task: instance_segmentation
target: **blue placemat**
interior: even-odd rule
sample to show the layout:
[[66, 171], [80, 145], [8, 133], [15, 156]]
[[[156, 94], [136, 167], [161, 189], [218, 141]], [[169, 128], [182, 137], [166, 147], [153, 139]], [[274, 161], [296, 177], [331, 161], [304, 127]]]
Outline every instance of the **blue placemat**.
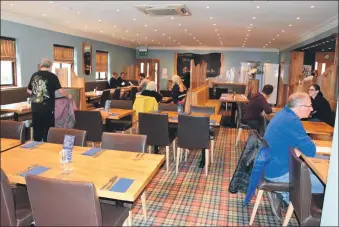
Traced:
[[43, 142], [33, 141], [32, 142], [22, 145], [21, 148], [28, 148], [26, 149], [32, 148], [41, 144]]
[[170, 117], [171, 120], [178, 120], [178, 117]]
[[214, 120], [210, 120], [210, 123], [215, 124], [216, 121]]
[[107, 116], [118, 116], [120, 114], [116, 113], [111, 113]]
[[81, 154], [83, 155], [92, 156], [96, 154], [98, 152], [102, 150], [102, 148], [98, 148], [94, 147], [95, 148], [92, 148]]
[[113, 186], [109, 191], [118, 192], [122, 193], [126, 192], [131, 185], [134, 181], [135, 180], [124, 178], [120, 178]]
[[25, 177], [27, 177], [25, 176], [29, 174], [34, 175], [38, 175], [50, 169], [50, 168], [42, 166], [37, 166], [25, 172], [20, 174], [20, 176]]

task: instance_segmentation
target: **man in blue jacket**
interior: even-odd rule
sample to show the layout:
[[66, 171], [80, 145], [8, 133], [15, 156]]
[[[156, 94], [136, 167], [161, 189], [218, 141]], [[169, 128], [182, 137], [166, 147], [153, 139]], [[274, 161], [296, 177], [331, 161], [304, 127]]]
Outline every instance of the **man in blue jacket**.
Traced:
[[[297, 156], [300, 156], [299, 150], [305, 155], [310, 157], [314, 157], [316, 153], [316, 146], [307, 134], [301, 122], [300, 118], [308, 118], [310, 114], [313, 110], [312, 103], [308, 94], [303, 92], [296, 92], [290, 96], [284, 109], [277, 113], [270, 122], [266, 130], [264, 138], [268, 144], [271, 150], [271, 157], [272, 159], [267, 166], [265, 173], [265, 178], [274, 182], [289, 182], [289, 147], [298, 148]], [[276, 193], [272, 193], [268, 192], [268, 197], [274, 214], [279, 218], [281, 218], [281, 203]], [[323, 193], [324, 188], [322, 184], [312, 172], [311, 174], [312, 193]], [[281, 194], [284, 200], [288, 205], [289, 201], [289, 196], [288, 192], [276, 192]]]

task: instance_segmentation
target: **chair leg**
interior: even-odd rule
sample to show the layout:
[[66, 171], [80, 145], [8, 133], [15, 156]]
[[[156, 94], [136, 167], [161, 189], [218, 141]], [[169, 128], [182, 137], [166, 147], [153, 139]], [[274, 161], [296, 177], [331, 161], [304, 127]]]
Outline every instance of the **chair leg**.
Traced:
[[283, 222], [283, 225], [281, 226], [287, 226], [288, 223], [293, 213], [294, 209], [292, 202], [290, 202], [287, 210], [285, 218]]
[[128, 225], [131, 226], [132, 226], [132, 210], [129, 211], [128, 221]]
[[208, 175], [208, 171], [209, 159], [209, 150], [207, 149], [205, 149], [205, 171], [206, 177]]
[[187, 161], [188, 151], [188, 149], [185, 149], [185, 163]]
[[240, 128], [239, 127], [236, 141], [235, 146], [237, 146], [241, 136], [242, 132], [242, 130], [244, 129]]
[[166, 146], [166, 172], [168, 172], [169, 168], [169, 146]]
[[132, 131], [132, 126], [129, 130], [129, 133], [132, 134], [133, 134]]
[[177, 155], [176, 159], [177, 157], [176, 162], [176, 174], [178, 174], [178, 169], [180, 160], [181, 152], [181, 148], [178, 147], [177, 150]]
[[176, 144], [174, 139], [172, 144], [173, 148], [173, 154], [174, 162], [176, 162]]
[[147, 213], [146, 198], [146, 191], [144, 191], [141, 196], [142, 206], [143, 210], [144, 220], [147, 221]]
[[255, 216], [257, 212], [258, 207], [260, 203], [263, 193], [263, 190], [259, 190], [257, 196], [256, 195], [256, 200], [254, 206], [250, 219], [250, 221], [249, 225], [251, 226], [253, 223]]
[[92, 143], [92, 147], [95, 147], [95, 143], [93, 141]]
[[213, 140], [211, 140], [211, 163], [215, 162], [214, 161], [214, 149], [215, 141]]
[[148, 150], [151, 155], [152, 152], [151, 151], [152, 147], [153, 146], [148, 146]]
[[30, 140], [33, 141], [33, 127], [30, 127]]

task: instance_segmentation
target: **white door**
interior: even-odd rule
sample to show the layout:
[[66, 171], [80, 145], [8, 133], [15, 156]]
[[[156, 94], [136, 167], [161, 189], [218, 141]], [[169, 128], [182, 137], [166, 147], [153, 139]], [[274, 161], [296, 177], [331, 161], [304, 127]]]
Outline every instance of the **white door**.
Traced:
[[277, 100], [278, 87], [279, 71], [279, 64], [277, 64], [265, 63], [263, 69], [264, 70], [263, 77], [263, 86], [267, 84], [271, 84], [274, 88], [274, 89], [271, 95], [268, 100], [268, 103], [274, 105], [276, 104]]

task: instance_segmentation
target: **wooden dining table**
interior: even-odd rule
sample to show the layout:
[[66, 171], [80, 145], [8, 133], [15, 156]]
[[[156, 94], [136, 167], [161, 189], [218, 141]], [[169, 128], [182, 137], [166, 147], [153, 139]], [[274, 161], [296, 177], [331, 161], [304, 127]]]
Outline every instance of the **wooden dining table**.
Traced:
[[314, 144], [315, 142], [316, 148], [316, 153], [319, 155], [331, 155], [332, 147], [332, 141], [322, 140], [313, 140]]
[[131, 109], [125, 109], [111, 108], [109, 112], [106, 112], [104, 108], [99, 108], [91, 110], [94, 111], [100, 111], [101, 116], [103, 121], [103, 124], [106, 124], [106, 120], [109, 119], [116, 120], [120, 120], [120, 119], [129, 115], [133, 115], [135, 111]]
[[327, 135], [333, 135], [334, 128], [333, 127], [329, 125], [324, 122], [316, 122], [306, 121], [302, 121], [302, 125], [303, 125], [306, 132], [306, 133], [310, 134]]
[[21, 141], [17, 139], [4, 138], [0, 138], [0, 142], [1, 152], [5, 151], [20, 145], [21, 143]]
[[0, 107], [1, 111], [9, 112], [13, 112], [19, 114], [31, 112], [31, 105], [28, 104], [27, 101], [22, 102], [14, 103], [2, 105]]
[[223, 93], [220, 98], [219, 100], [222, 102], [233, 103], [248, 103], [249, 101], [245, 94], [233, 94]]
[[[210, 120], [210, 126], [220, 126], [220, 120], [221, 122], [222, 115], [217, 114], [207, 115], [209, 114], [199, 113], [189, 113], [190, 116], [209, 116]], [[170, 111], [162, 111], [159, 113], [164, 114], [168, 114], [169, 123], [179, 124], [178, 123], [178, 112]]]
[[329, 165], [329, 160], [327, 159], [314, 158], [308, 157], [303, 154], [301, 154], [301, 156], [302, 158], [309, 167], [319, 178], [326, 186], [327, 181]]
[[[26, 185], [25, 178], [17, 174], [33, 165], [40, 165], [49, 168], [49, 169], [38, 176], [54, 179], [58, 179], [68, 181], [73, 181], [92, 182], [96, 188], [98, 196], [104, 199], [117, 201], [125, 206], [132, 208], [139, 196], [144, 196], [142, 200], [144, 207], [144, 216], [146, 216], [146, 197], [144, 190], [153, 177], [158, 171], [165, 160], [165, 156], [158, 154], [141, 153], [122, 151], [104, 149], [98, 156], [87, 156], [82, 154], [91, 148], [89, 147], [73, 147], [71, 168], [72, 172], [66, 174], [61, 167], [60, 162], [60, 152], [62, 148], [61, 144], [45, 143], [33, 149], [25, 149], [20, 146], [6, 151], [1, 154], [1, 164], [2, 168], [8, 177], [10, 183]], [[131, 185], [125, 192], [114, 192], [107, 189], [103, 190], [102, 186], [109, 182], [113, 176], [117, 176], [115, 183], [123, 177], [134, 181]]]

